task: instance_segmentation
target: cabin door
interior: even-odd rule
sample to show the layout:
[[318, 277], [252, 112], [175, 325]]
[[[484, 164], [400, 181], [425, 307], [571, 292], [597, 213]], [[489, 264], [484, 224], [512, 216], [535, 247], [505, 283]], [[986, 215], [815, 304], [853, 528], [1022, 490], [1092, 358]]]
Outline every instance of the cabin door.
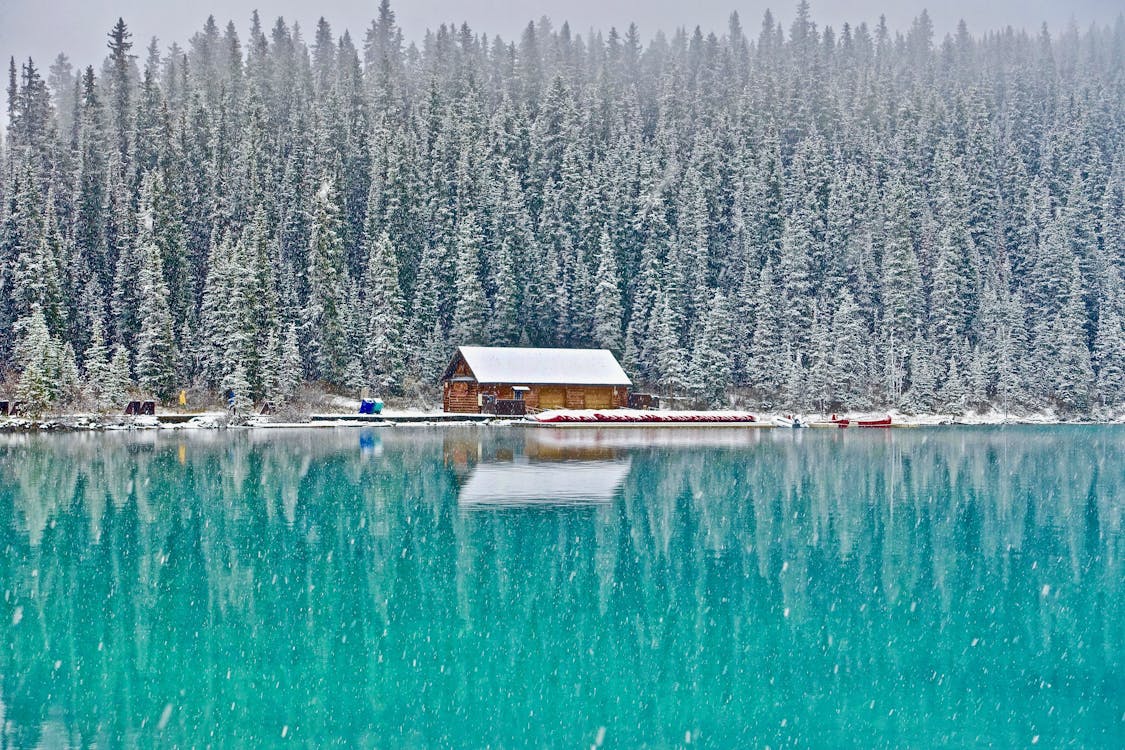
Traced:
[[560, 409], [565, 408], [566, 398], [566, 389], [563, 387], [542, 387], [539, 391], [539, 403], [538, 405], [540, 409]]
[[608, 388], [595, 388], [589, 389], [585, 392], [585, 409], [608, 409], [613, 408], [612, 397], [612, 390]]

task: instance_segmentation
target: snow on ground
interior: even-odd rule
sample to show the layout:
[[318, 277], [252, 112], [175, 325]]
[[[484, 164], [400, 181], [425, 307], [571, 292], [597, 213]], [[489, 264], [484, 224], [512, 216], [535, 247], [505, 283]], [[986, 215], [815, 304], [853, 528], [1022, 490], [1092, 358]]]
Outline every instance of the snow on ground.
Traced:
[[[623, 419], [616, 424], [633, 424], [629, 417], [641, 424], [660, 424], [659, 417], [668, 417], [701, 426], [732, 424], [745, 426], [752, 417], [756, 426], [775, 427], [784, 418], [796, 416], [807, 426], [830, 426], [831, 417], [855, 421], [886, 418], [889, 414], [895, 426], [982, 425], [1023, 424], [1042, 425], [1074, 423], [1125, 424], [1125, 411], [1100, 413], [1096, 418], [1068, 421], [1049, 411], [1017, 414], [995, 410], [979, 414], [906, 414], [896, 411], [839, 412], [835, 414], [732, 410], [569, 410], [561, 409], [542, 412], [527, 419], [500, 417], [487, 420], [492, 425], [527, 424], [531, 420], [549, 423], [552, 417], [569, 418], [554, 424], [613, 425], [613, 419], [597, 420], [598, 413]], [[216, 429], [233, 425], [226, 411], [210, 411], [191, 415], [187, 421], [169, 423], [161, 422], [155, 417], [86, 413], [54, 415], [36, 420], [25, 417], [0, 418], [0, 431], [53, 430]], [[342, 419], [358, 413], [358, 401], [334, 396], [329, 411], [318, 412], [318, 417], [342, 417], [307, 421], [277, 421], [276, 417], [253, 415], [237, 426], [257, 428], [362, 427], [401, 425], [463, 425], [467, 422], [445, 419], [451, 416], [438, 409], [420, 407], [386, 408], [380, 414], [364, 420]], [[161, 410], [157, 416], [179, 415], [181, 412]], [[395, 422], [396, 418], [413, 418], [409, 423]], [[664, 423], [677, 423], [671, 419]]]

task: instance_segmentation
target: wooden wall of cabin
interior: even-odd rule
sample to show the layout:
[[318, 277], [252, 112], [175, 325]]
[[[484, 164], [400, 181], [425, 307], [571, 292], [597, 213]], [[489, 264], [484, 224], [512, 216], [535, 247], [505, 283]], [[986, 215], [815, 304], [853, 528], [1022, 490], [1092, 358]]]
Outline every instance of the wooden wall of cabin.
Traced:
[[[626, 408], [628, 401], [628, 388], [621, 386], [567, 386], [533, 385], [523, 396], [529, 410], [555, 409], [601, 409]], [[512, 399], [515, 395], [511, 384], [484, 385], [471, 381], [444, 381], [443, 386], [443, 410], [452, 413], [481, 413], [480, 395], [490, 394], [497, 399]]]
[[450, 413], [480, 413], [479, 399], [480, 387], [478, 383], [470, 381], [444, 381], [443, 386], [443, 411]]
[[627, 387], [597, 386], [532, 386], [525, 398], [529, 408], [536, 409], [561, 408], [570, 409], [604, 409], [623, 408], [627, 407], [628, 391]]

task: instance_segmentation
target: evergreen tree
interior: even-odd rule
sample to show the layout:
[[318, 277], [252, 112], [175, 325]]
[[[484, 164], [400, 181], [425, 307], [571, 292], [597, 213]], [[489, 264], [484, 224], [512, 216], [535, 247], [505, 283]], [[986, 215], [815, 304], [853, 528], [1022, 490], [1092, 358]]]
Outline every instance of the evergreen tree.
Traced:
[[492, 300], [492, 311], [489, 340], [494, 345], [515, 345], [519, 340], [522, 329], [520, 318], [520, 302], [518, 280], [512, 243], [505, 238], [500, 245], [493, 268], [492, 286], [495, 291]]
[[784, 335], [780, 315], [782, 307], [780, 295], [775, 283], [771, 265], [767, 264], [761, 271], [758, 284], [756, 322], [750, 347], [749, 366], [749, 384], [764, 396], [774, 395], [784, 382], [781, 354], [784, 343]]
[[1053, 388], [1052, 395], [1062, 408], [1071, 411], [1082, 411], [1088, 408], [1094, 380], [1090, 352], [1086, 345], [1086, 338], [1082, 323], [1085, 317], [1081, 278], [1078, 259], [1074, 257], [1068, 282], [1069, 290], [1065, 298], [1064, 303], [1047, 334], [1049, 340], [1046, 347], [1052, 356]]
[[860, 309], [849, 289], [842, 292], [831, 323], [831, 345], [828, 380], [831, 384], [834, 397], [832, 403], [846, 409], [865, 409], [871, 406], [871, 372], [869, 358], [869, 335], [860, 317]]
[[37, 308], [16, 323], [16, 332], [18, 339], [14, 354], [16, 364], [20, 371], [15, 397], [25, 405], [26, 412], [39, 415], [54, 406], [59, 397], [59, 370], [57, 356], [58, 342], [51, 338], [43, 312]]
[[608, 349], [618, 354], [623, 350], [622, 319], [623, 313], [619, 278], [615, 251], [607, 231], [603, 229], [599, 242], [597, 281], [594, 296], [596, 300], [594, 311], [594, 341], [597, 346]]
[[100, 316], [95, 316], [91, 341], [85, 352], [85, 377], [87, 388], [99, 409], [112, 408], [113, 404], [105, 399], [107, 385], [111, 378], [111, 369], [108, 349], [105, 339], [104, 329]]
[[691, 377], [694, 389], [706, 402], [715, 407], [727, 405], [726, 394], [733, 383], [730, 353], [734, 345], [732, 333], [733, 324], [731, 311], [726, 296], [718, 289], [713, 295], [705, 316], [702, 332], [694, 347], [691, 363]]
[[350, 353], [346, 350], [349, 313], [346, 281], [345, 252], [341, 230], [338, 194], [334, 179], [326, 179], [317, 193], [314, 202], [314, 216], [310, 238], [307, 275], [309, 291], [304, 311], [304, 328], [312, 371], [315, 376], [330, 382], [342, 378]]
[[667, 292], [661, 290], [658, 294], [656, 305], [653, 310], [653, 319], [649, 329], [654, 333], [653, 349], [656, 359], [656, 370], [658, 374], [658, 382], [673, 395], [683, 395], [691, 386], [688, 360], [680, 339], [679, 331], [682, 325], [682, 317], [672, 305]]
[[286, 330], [280, 346], [279, 368], [275, 379], [275, 390], [270, 394], [282, 404], [290, 403], [296, 395], [302, 376], [297, 327], [291, 324]]
[[1104, 406], [1117, 406], [1125, 397], [1125, 321], [1122, 317], [1122, 294], [1120, 277], [1115, 269], [1111, 269], [1099, 306], [1100, 313], [1095, 341], [1094, 359], [1097, 372], [1096, 388], [1099, 402]]
[[404, 363], [403, 338], [403, 303], [399, 288], [396, 255], [388, 233], [384, 231], [369, 244], [364, 289], [365, 331], [364, 348], [367, 380], [386, 392], [393, 392], [401, 387]]
[[119, 408], [133, 386], [129, 353], [123, 344], [117, 344], [114, 349], [114, 353], [110, 364], [108, 376], [101, 391], [102, 402]]
[[156, 229], [153, 206], [154, 176], [148, 175], [142, 188], [137, 244], [140, 266], [136, 283], [139, 291], [138, 316], [141, 320], [137, 338], [136, 373], [139, 384], [163, 401], [172, 397], [175, 385], [175, 355], [172, 314], [169, 305], [169, 292], [164, 276], [161, 252], [155, 238]]
[[455, 245], [456, 261], [456, 299], [450, 337], [458, 345], [479, 344], [484, 342], [487, 331], [488, 307], [483, 288], [480, 253], [480, 230], [475, 214], [470, 213], [459, 222]]

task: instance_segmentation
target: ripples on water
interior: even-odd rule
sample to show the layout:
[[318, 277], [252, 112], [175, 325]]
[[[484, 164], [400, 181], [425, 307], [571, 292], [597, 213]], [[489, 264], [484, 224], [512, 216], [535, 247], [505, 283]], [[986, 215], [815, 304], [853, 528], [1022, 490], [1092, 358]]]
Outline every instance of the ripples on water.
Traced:
[[0, 633], [0, 719], [2, 747], [298, 744], [420, 747], [735, 746], [913, 747], [1040, 746], [1121, 747], [1125, 742], [1125, 432], [1111, 427], [877, 431], [401, 429], [0, 437]]

